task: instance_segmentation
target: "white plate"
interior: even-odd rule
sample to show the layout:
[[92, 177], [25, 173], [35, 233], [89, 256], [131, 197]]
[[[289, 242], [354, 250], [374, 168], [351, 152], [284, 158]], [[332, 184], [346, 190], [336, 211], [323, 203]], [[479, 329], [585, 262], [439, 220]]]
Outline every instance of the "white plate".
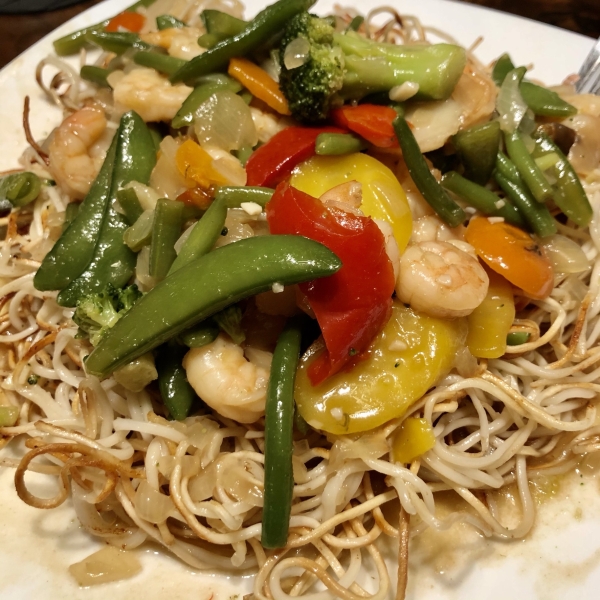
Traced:
[[[536, 529], [526, 541], [504, 544], [487, 542], [456, 528], [449, 535], [430, 537], [412, 548], [409, 596], [411, 600], [505, 599], [590, 600], [600, 597], [600, 502], [600, 487], [594, 478], [585, 478], [563, 485], [559, 497], [542, 505]], [[59, 598], [98, 600], [108, 598], [112, 600], [159, 599], [229, 600], [249, 591], [250, 581], [195, 573], [171, 557], [154, 549], [137, 552], [143, 564], [143, 572], [132, 580], [85, 589], [79, 588], [68, 573], [67, 566], [86, 557], [102, 545], [80, 530], [74, 514], [67, 505], [51, 511], [32, 509], [17, 499], [12, 478], [13, 471], [0, 470], [0, 597], [7, 600], [25, 599], [52, 600]], [[558, 83], [577, 70], [593, 43], [590, 38], [498, 12], [447, 0], [382, 0], [379, 4], [394, 4], [402, 14], [416, 14], [425, 24], [444, 29], [467, 47], [483, 34], [484, 40], [476, 53], [486, 63], [508, 50], [516, 64], [534, 64], [533, 76], [549, 84]], [[51, 51], [51, 40], [117, 13], [125, 4], [120, 0], [108, 0], [77, 17], [34, 46], [0, 72], [0, 123], [0, 170], [16, 167], [18, 156], [26, 145], [21, 126], [21, 111], [25, 94], [31, 95], [31, 121], [34, 137], [43, 138], [59, 120], [59, 113], [47, 103], [33, 81], [36, 63]], [[257, 0], [249, 0], [247, 13], [251, 16], [262, 4]], [[324, 13], [333, 7], [333, 0], [325, 0], [315, 9]], [[360, 0], [342, 3], [367, 8]]]

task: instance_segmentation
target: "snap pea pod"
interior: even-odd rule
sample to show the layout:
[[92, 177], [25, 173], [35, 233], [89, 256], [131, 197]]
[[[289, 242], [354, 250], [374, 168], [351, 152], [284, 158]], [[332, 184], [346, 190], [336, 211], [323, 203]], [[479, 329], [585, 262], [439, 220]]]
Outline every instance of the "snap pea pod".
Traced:
[[181, 28], [186, 26], [185, 22], [184, 22], [169, 14], [164, 14], [156, 17], [156, 24], [158, 30], [162, 30], [172, 28]]
[[122, 236], [128, 225], [126, 219], [113, 208], [116, 191], [132, 180], [147, 183], [156, 160], [156, 152], [148, 129], [137, 113], [130, 111], [122, 116], [119, 126], [100, 172], [88, 195], [84, 200], [76, 217], [44, 259], [34, 278], [34, 285], [41, 290], [62, 290], [57, 301], [66, 306], [74, 306], [79, 296], [104, 288], [108, 282], [120, 288], [130, 278], [136, 257], [123, 242]]
[[100, 47], [102, 50], [114, 53], [120, 55], [127, 51], [132, 49], [137, 50], [146, 50], [159, 49], [141, 40], [138, 34], [130, 32], [108, 32], [101, 30], [92, 30], [86, 35], [89, 42]]
[[519, 131], [511, 132], [504, 132], [504, 139], [507, 152], [509, 157], [518, 169], [519, 173], [535, 199], [539, 202], [543, 202], [551, 198], [553, 194], [552, 187], [528, 150]]
[[220, 186], [215, 193], [215, 201], [218, 200], [224, 202], [227, 208], [235, 208], [240, 207], [242, 203], [250, 202], [258, 204], [263, 208], [273, 195], [274, 190], [270, 188], [255, 186]]
[[160, 394], [164, 404], [168, 410], [172, 419], [180, 421], [187, 417], [197, 396], [187, 379], [186, 372], [182, 365], [183, 356], [187, 353], [188, 348], [172, 341], [165, 344], [159, 348], [156, 360], [156, 366], [158, 373], [158, 382]]
[[431, 173], [417, 142], [408, 124], [403, 116], [398, 115], [393, 124], [402, 152], [406, 164], [411, 178], [425, 199], [445, 222], [452, 227], [456, 227], [466, 219], [464, 211], [448, 194]]
[[314, 4], [316, 0], [279, 0], [257, 14], [240, 33], [222, 41], [212, 48], [189, 61], [190, 62], [171, 77], [172, 83], [183, 82], [189, 85], [194, 83], [201, 76], [225, 69], [231, 58], [238, 56], [245, 56], [261, 45], [272, 36], [280, 32], [288, 21], [299, 12], [307, 10]]
[[193, 261], [167, 277], [145, 295], [109, 330], [87, 358], [86, 369], [89, 373], [102, 377], [109, 375], [115, 369], [163, 343], [222, 309], [245, 298], [270, 289], [274, 283], [289, 285], [331, 275], [340, 269], [341, 263], [338, 257], [323, 245], [303, 237], [271, 235], [249, 238], [221, 247]]
[[578, 176], [567, 158], [560, 149], [542, 129], [533, 133], [536, 144], [533, 154], [535, 159], [554, 152], [559, 159], [549, 170], [556, 180], [556, 192], [553, 197], [555, 203], [565, 215], [578, 225], [583, 226], [588, 225], [593, 215], [592, 209], [589, 200]]
[[553, 234], [557, 231], [556, 223], [546, 205], [538, 202], [531, 196], [523, 182], [515, 181], [505, 176], [499, 169], [494, 172], [495, 180], [504, 192], [518, 208], [525, 219], [530, 229], [542, 238]]
[[67, 206], [65, 210], [65, 216], [63, 224], [63, 232], [74, 219], [78, 212], [80, 207], [80, 203], [76, 202], [70, 202]]
[[[79, 30], [62, 37], [53, 42], [55, 51], [59, 56], [63, 56], [76, 53], [88, 43], [87, 35], [90, 31], [97, 30], [103, 30], [110, 21], [110, 18], [99, 23]], [[127, 12], [136, 12], [138, 8], [151, 6], [156, 0], [140, 0], [124, 10]]]
[[205, 49], [210, 49], [217, 45], [222, 40], [215, 34], [206, 33], [198, 37], [197, 42], [199, 46]]
[[221, 199], [214, 199], [209, 208], [197, 223], [196, 223], [171, 266], [169, 273], [173, 273], [187, 264], [191, 261], [208, 253], [214, 246], [223, 229], [227, 213], [227, 207], [225, 202]]
[[212, 9], [206, 9], [200, 15], [206, 29], [207, 33], [198, 39], [198, 44], [205, 48], [212, 48], [218, 43], [242, 32], [249, 23], [221, 11]]
[[110, 88], [107, 78], [111, 71], [112, 70], [92, 65], [84, 65], [80, 70], [80, 74], [81, 78], [85, 80], [95, 84], [101, 87], [106, 87]]
[[315, 151], [317, 155], [343, 155], [362, 151], [366, 148], [366, 144], [359, 138], [351, 134], [327, 133], [322, 133], [317, 136], [315, 144]]
[[501, 200], [495, 193], [480, 185], [463, 177], [456, 172], [450, 171], [443, 176], [441, 183], [443, 187], [451, 191], [461, 198], [468, 204], [472, 206], [484, 214], [489, 215], [502, 217], [508, 222], [519, 227], [525, 227], [525, 221], [517, 208], [505, 200]]
[[186, 99], [171, 122], [171, 126], [176, 129], [190, 125], [193, 123], [195, 113], [199, 106], [215, 92], [221, 90], [226, 90], [235, 93], [239, 92], [242, 88], [240, 83], [224, 74], [212, 74], [202, 78], [202, 79]]
[[186, 64], [186, 60], [158, 52], [145, 50], [139, 50], [133, 56], [133, 61], [139, 65], [154, 69], [157, 71], [166, 75], [171, 75]]
[[21, 207], [25, 206], [37, 198], [41, 189], [41, 180], [37, 175], [31, 172], [25, 171], [23, 172], [10, 174], [0, 178], [0, 202], [8, 201], [11, 207]]
[[292, 463], [293, 446], [294, 400], [294, 385], [301, 344], [301, 330], [299, 321], [291, 320], [278, 339], [273, 357], [267, 391], [265, 414], [265, 458], [264, 495], [261, 542], [263, 547], [269, 549], [285, 547], [287, 541], [294, 483]]
[[125, 188], [117, 191], [116, 195], [119, 203], [125, 214], [130, 225], [133, 225], [140, 217], [144, 211], [140, 203], [134, 188]]
[[452, 138], [460, 159], [465, 168], [465, 177], [481, 185], [485, 185], [489, 180], [494, 169], [497, 155], [501, 140], [500, 122], [492, 121], [487, 123], [475, 125], [458, 133]]
[[217, 337], [220, 331], [219, 326], [211, 319], [207, 319], [198, 325], [183, 332], [180, 336], [181, 342], [190, 348], [201, 347], [214, 341]]
[[161, 198], [157, 203], [154, 213], [150, 251], [150, 275], [159, 281], [166, 277], [177, 255], [174, 246], [181, 233], [182, 218], [184, 205], [182, 202]]
[[[525, 80], [520, 84], [519, 88], [524, 101], [535, 114], [541, 116], [566, 118], [577, 113], [577, 108], [563, 100], [557, 93], [553, 91]], [[500, 87], [508, 73], [515, 68], [508, 54], [504, 54], [497, 61], [492, 72], [492, 77], [497, 85]]]

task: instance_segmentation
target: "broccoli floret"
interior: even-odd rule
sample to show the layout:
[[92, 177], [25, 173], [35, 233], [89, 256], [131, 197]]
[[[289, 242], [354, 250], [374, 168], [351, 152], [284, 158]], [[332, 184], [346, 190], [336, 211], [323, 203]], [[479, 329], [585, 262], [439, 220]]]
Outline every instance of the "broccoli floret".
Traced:
[[[447, 98], [451, 94], [463, 71], [466, 61], [465, 49], [451, 44], [421, 45], [398, 45], [372, 41], [352, 31], [338, 33], [328, 20], [303, 11], [289, 21], [284, 31], [280, 48], [281, 71], [279, 85], [289, 104], [292, 115], [298, 120], [305, 123], [315, 123], [326, 119], [331, 108], [342, 104], [347, 100], [358, 100], [370, 94], [388, 91], [406, 82], [412, 82], [418, 85], [418, 91], [413, 98], [421, 100], [439, 100]], [[294, 61], [294, 56], [301, 56], [298, 64]]]
[[121, 288], [115, 288], [112, 284], [108, 284], [101, 292], [89, 294], [78, 301], [73, 318], [74, 322], [79, 326], [77, 337], [82, 338], [89, 338], [92, 345], [96, 346], [106, 331], [112, 327], [133, 305], [142, 295], [135, 284]]

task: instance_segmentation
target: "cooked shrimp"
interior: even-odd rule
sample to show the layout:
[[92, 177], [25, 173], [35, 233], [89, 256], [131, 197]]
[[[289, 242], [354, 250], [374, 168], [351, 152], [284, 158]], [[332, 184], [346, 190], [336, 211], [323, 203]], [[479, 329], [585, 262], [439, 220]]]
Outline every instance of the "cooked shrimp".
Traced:
[[262, 144], [266, 142], [277, 133], [294, 124], [293, 120], [287, 117], [263, 111], [258, 108], [250, 106], [250, 110], [259, 140]]
[[401, 301], [408, 304], [414, 309], [435, 317], [451, 318], [465, 316], [471, 313], [484, 299], [487, 293], [489, 282], [487, 274], [476, 258], [448, 242], [422, 242], [408, 247], [400, 260], [400, 272], [396, 285], [396, 292]]
[[150, 44], [166, 49], [169, 55], [186, 60], [189, 60], [203, 53], [205, 49], [198, 45], [197, 41], [202, 32], [199, 28], [193, 27], [182, 27], [180, 28], [168, 28], [163, 30], [146, 33], [142, 33], [140, 36], [142, 40]]
[[321, 202], [328, 208], [334, 207], [354, 214], [363, 215], [360, 207], [362, 200], [362, 186], [360, 182], [353, 180], [338, 185], [330, 189], [320, 196]]
[[110, 74], [108, 78], [110, 84], [113, 89], [113, 96], [117, 110], [124, 112], [131, 109], [136, 111], [145, 122], [171, 121], [192, 90], [193, 89], [183, 84], [172, 85], [169, 80], [152, 69], [142, 67], [134, 69], [127, 73], [116, 71]]
[[446, 224], [436, 215], [426, 215], [416, 219], [413, 223], [413, 229], [410, 242], [416, 244], [423, 242], [441, 241], [450, 242], [464, 238], [464, 228], [462, 225], [458, 227], [452, 228]]
[[246, 357], [243, 349], [221, 334], [210, 344], [190, 350], [184, 358], [183, 363], [189, 382], [201, 399], [221, 415], [241, 423], [253, 423], [264, 414], [267, 387], [269, 376], [272, 354], [263, 350], [246, 349]]
[[74, 198], [84, 198], [97, 174], [101, 163], [100, 157], [94, 157], [92, 151], [93, 146], [102, 136], [106, 129], [107, 122], [103, 110], [96, 106], [87, 106], [68, 116], [54, 132], [48, 148], [49, 166], [57, 185], [64, 191]]

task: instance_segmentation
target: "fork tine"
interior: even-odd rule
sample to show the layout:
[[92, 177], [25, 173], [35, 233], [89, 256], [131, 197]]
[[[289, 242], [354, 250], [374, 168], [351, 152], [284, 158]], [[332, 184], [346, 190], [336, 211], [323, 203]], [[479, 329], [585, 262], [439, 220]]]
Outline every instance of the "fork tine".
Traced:
[[575, 86], [578, 93], [585, 93], [600, 94], [600, 40], [599, 38], [586, 58], [579, 71], [579, 79]]

